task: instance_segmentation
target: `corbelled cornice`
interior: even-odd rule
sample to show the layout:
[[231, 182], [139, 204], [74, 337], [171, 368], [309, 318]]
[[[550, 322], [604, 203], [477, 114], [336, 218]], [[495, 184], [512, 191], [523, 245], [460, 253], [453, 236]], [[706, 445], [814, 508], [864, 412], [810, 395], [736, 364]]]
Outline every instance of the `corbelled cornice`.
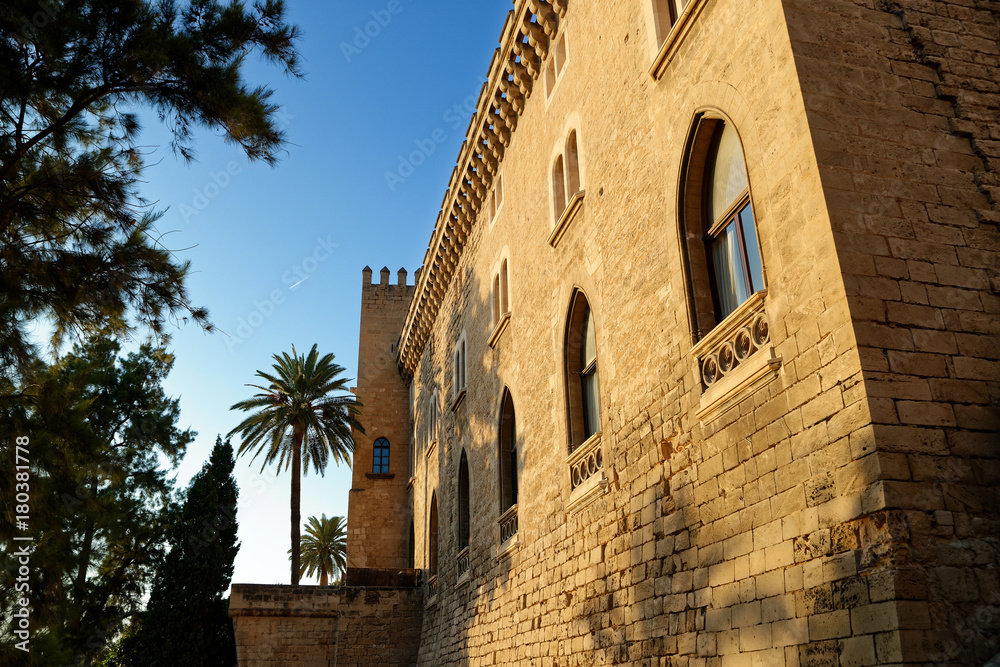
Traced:
[[515, 0], [515, 8], [509, 13], [480, 95], [439, 213], [401, 335], [398, 360], [405, 373], [414, 374], [443, 300], [461, 256], [517, 126], [519, 115], [523, 112], [550, 46], [556, 39], [561, 18], [565, 16], [568, 0]]

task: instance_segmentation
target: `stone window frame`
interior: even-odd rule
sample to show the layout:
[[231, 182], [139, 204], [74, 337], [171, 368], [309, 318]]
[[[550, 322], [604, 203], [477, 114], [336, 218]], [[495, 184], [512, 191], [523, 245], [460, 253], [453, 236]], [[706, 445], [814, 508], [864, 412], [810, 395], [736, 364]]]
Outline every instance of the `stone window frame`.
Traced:
[[703, 11], [707, 0], [688, 0], [681, 7], [677, 6], [684, 0], [645, 0], [645, 9], [649, 50], [652, 60], [648, 73], [657, 80], [663, 77], [682, 43], [690, 32], [696, 18]]
[[484, 206], [484, 210], [488, 216], [489, 222], [489, 229], [492, 230], [504, 207], [505, 195], [503, 180], [503, 170], [497, 172], [494, 182], [488, 197], [488, 201]]
[[467, 394], [468, 368], [468, 344], [466, 332], [463, 330], [456, 343], [452, 351], [451, 359], [452, 375], [452, 401], [451, 411], [457, 410]]
[[570, 225], [581, 210], [586, 192], [585, 185], [585, 174], [581, 135], [578, 122], [573, 122], [567, 126], [563, 135], [553, 151], [550, 169], [550, 197], [553, 222], [553, 228], [548, 240], [549, 246], [556, 247]]
[[491, 284], [490, 293], [491, 314], [493, 326], [488, 342], [489, 347], [494, 348], [506, 329], [511, 318], [512, 310], [510, 303], [510, 291], [511, 275], [509, 249], [504, 246], [493, 268], [493, 280]]
[[559, 31], [559, 34], [553, 48], [549, 49], [548, 61], [543, 70], [541, 76], [544, 81], [546, 105], [551, 101], [561, 81], [567, 64], [570, 60], [570, 51], [565, 29]]
[[[767, 258], [760, 243], [759, 222], [753, 191], [754, 183], [740, 126], [719, 108], [702, 108], [694, 115], [682, 159], [678, 205], [678, 222], [687, 287], [692, 336], [691, 356], [702, 390], [697, 416], [702, 422], [711, 421], [755, 389], [773, 379], [782, 362], [771, 344], [767, 313]], [[741, 210], [748, 205], [752, 213], [761, 265], [763, 285], [730, 313], [721, 318], [709, 248], [713, 235], [727, 224], [734, 211]], [[722, 128], [727, 125], [735, 132], [743, 159], [748, 185], [717, 220], [709, 220], [710, 175]]]

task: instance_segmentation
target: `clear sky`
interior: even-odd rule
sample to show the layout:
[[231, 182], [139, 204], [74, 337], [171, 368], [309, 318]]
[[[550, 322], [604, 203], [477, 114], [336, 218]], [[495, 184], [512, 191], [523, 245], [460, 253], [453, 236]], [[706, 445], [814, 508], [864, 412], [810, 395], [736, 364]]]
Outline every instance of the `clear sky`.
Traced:
[[[511, 3], [507, 0], [478, 0], [445, 6], [416, 0], [290, 0], [290, 20], [301, 27], [304, 80], [290, 79], [262, 62], [248, 63], [248, 80], [274, 87], [290, 145], [277, 167], [249, 163], [239, 150], [207, 131], [198, 138], [198, 161], [188, 165], [169, 151], [169, 134], [150, 118], [141, 137], [150, 152], [143, 194], [167, 212], [159, 224], [165, 243], [193, 265], [189, 285], [193, 303], [207, 306], [220, 332], [208, 336], [193, 324], [174, 331], [172, 345], [177, 362], [166, 384], [169, 395], [180, 397], [182, 424], [199, 432], [179, 471], [177, 480], [184, 486], [207, 458], [217, 434], [226, 434], [241, 418], [227, 408], [250, 394], [255, 370], [270, 368], [272, 354], [296, 348], [303, 353], [317, 342], [321, 353], [333, 352], [349, 378], [356, 378], [362, 268], [370, 264], [376, 278], [381, 267], [406, 268], [410, 275], [420, 265], [477, 97]], [[239, 583], [289, 583], [289, 477], [238, 458], [235, 472], [240, 486], [239, 535], [242, 544], [232, 581]], [[329, 467], [324, 478], [311, 473], [303, 479], [301, 511], [303, 522], [311, 515], [346, 516], [350, 469]]]

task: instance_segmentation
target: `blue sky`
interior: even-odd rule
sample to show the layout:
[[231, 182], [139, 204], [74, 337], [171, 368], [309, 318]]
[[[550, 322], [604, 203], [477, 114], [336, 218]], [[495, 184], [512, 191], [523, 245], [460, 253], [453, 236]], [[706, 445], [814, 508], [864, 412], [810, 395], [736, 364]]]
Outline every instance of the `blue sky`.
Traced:
[[[321, 353], [332, 352], [351, 378], [356, 377], [362, 267], [370, 264], [376, 277], [381, 266], [412, 272], [420, 265], [475, 102], [511, 3], [505, 0], [465, 2], [447, 6], [412, 0], [366, 0], [349, 3], [291, 0], [290, 21], [301, 26], [304, 80], [290, 79], [262, 62], [248, 62], [248, 81], [272, 86], [290, 145], [276, 168], [252, 163], [213, 131], [198, 136], [198, 161], [188, 165], [169, 151], [169, 135], [152, 117], [146, 124], [141, 141], [150, 151], [143, 194], [167, 212], [158, 225], [167, 246], [192, 265], [189, 287], [193, 303], [207, 306], [220, 332], [209, 336], [191, 324], [174, 330], [172, 344], [177, 362], [166, 384], [169, 395], [180, 397], [183, 424], [200, 432], [178, 472], [178, 481], [185, 485], [206, 459], [217, 434], [229, 431], [241, 418], [227, 408], [254, 392], [248, 387], [257, 369], [270, 368], [272, 354], [318, 343]], [[242, 545], [232, 581], [240, 583], [288, 583], [289, 474], [277, 475], [246, 458], [236, 461], [242, 500], [238, 515]], [[346, 516], [350, 469], [330, 467], [323, 478], [312, 473], [303, 478], [302, 518], [321, 514]]]

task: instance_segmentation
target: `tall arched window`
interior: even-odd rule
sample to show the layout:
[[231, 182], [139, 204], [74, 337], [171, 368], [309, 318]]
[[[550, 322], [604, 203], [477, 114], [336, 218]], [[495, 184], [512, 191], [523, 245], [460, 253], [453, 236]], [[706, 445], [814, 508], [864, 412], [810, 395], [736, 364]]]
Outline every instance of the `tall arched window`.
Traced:
[[758, 240], [749, 181], [741, 142], [735, 127], [723, 119], [705, 116], [698, 119], [690, 144], [685, 168], [686, 184], [683, 193], [683, 224], [686, 231], [689, 268], [694, 292], [694, 317], [700, 337], [735, 311], [755, 293], [765, 289], [764, 272]]
[[373, 453], [373, 463], [372, 472], [377, 473], [384, 474], [389, 472], [389, 459], [390, 443], [386, 438], [380, 437], [374, 442]]
[[470, 504], [469, 471], [468, 462], [465, 450], [463, 448], [460, 458], [458, 480], [458, 502], [459, 506], [458, 517], [458, 546], [459, 550], [469, 546], [470, 538]]
[[598, 372], [598, 360], [594, 319], [588, 300], [581, 290], [577, 290], [573, 299], [568, 324], [566, 347], [567, 378], [570, 427], [570, 451], [575, 449], [601, 430], [600, 398]]
[[500, 474], [500, 510], [502, 514], [516, 504], [518, 494], [517, 437], [515, 413], [513, 400], [509, 390], [505, 389], [503, 397], [500, 420], [498, 453]]
[[436, 493], [433, 493], [431, 499], [429, 518], [428, 562], [428, 568], [431, 576], [437, 575], [438, 571], [438, 506], [436, 498]]

